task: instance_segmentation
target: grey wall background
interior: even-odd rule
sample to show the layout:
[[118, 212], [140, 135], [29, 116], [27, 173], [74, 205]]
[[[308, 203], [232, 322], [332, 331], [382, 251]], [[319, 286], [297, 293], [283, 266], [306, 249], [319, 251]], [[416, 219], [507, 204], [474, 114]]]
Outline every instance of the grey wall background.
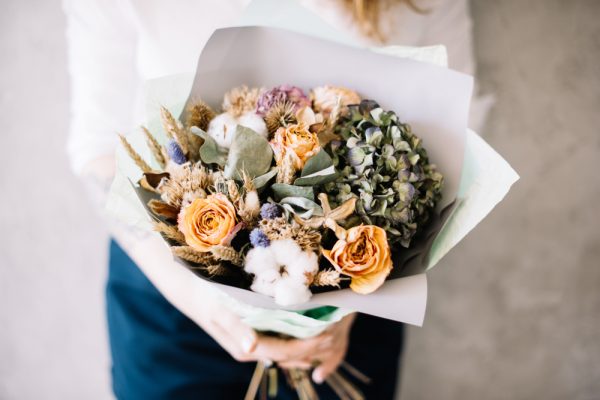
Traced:
[[[473, 0], [472, 9], [481, 87], [496, 94], [497, 103], [482, 134], [523, 176], [506, 200], [431, 272], [428, 314], [423, 329], [410, 328], [402, 376], [402, 399], [600, 399], [600, 177], [600, 23], [600, 1], [591, 0]], [[64, 21], [58, 1], [3, 1], [0, 8], [0, 399], [110, 399], [107, 349], [102, 298], [105, 275], [106, 232], [85, 199], [80, 183], [69, 173], [64, 152], [68, 113], [68, 78], [65, 70]]]

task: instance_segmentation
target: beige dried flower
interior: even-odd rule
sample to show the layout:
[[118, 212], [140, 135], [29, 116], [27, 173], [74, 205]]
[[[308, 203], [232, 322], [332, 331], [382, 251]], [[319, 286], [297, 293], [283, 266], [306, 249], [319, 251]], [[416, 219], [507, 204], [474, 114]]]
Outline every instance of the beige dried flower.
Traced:
[[181, 208], [186, 193], [190, 193], [194, 196], [202, 197], [207, 191], [208, 187], [212, 186], [213, 182], [209, 173], [200, 163], [193, 164], [187, 163], [180, 166], [170, 162], [168, 169], [170, 176], [162, 181], [158, 186], [158, 190], [161, 194], [162, 200], [175, 207]]
[[288, 152], [283, 158], [279, 166], [278, 172], [276, 178], [276, 183], [292, 184], [295, 178], [297, 170], [296, 167], [295, 155], [292, 152]]
[[225, 94], [222, 106], [223, 110], [236, 118], [250, 111], [255, 111], [258, 98], [261, 93], [261, 88], [249, 88], [245, 85], [243, 85], [232, 89]]
[[311, 286], [322, 287], [327, 286], [340, 287], [340, 283], [341, 279], [339, 272], [333, 269], [329, 269], [327, 270], [323, 270], [318, 272], [314, 277], [312, 281]]
[[310, 93], [310, 97], [312, 101], [313, 107], [316, 112], [320, 112], [327, 116], [332, 111], [338, 102], [341, 102], [341, 106], [345, 107], [352, 104], [360, 104], [361, 99], [358, 93], [348, 88], [326, 85], [324, 86], [314, 88]]
[[260, 228], [270, 241], [273, 241], [287, 239], [292, 239], [298, 244], [303, 251], [312, 251], [318, 253], [320, 250], [321, 235], [318, 230], [313, 229], [307, 226], [300, 225], [294, 222], [290, 223], [283, 217], [271, 219], [262, 219], [259, 223]]

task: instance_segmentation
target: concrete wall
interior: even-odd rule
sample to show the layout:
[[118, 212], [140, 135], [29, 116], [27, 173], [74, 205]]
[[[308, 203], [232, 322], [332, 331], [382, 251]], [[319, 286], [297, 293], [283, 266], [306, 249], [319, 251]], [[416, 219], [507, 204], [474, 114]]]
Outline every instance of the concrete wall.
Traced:
[[[477, 0], [472, 3], [481, 88], [496, 95], [497, 103], [482, 134], [523, 176], [506, 200], [429, 274], [430, 292], [428, 313], [423, 329], [410, 329], [402, 376], [403, 399], [600, 399], [600, 217], [600, 180], [597, 175], [600, 165], [600, 23], [600, 2], [593, 0]], [[89, 206], [79, 182], [69, 174], [64, 152], [68, 115], [68, 82], [65, 70], [64, 21], [58, 1], [2, 1], [0, 16], [0, 259], [0, 399], [110, 399], [107, 350], [102, 295], [105, 267], [106, 232]]]

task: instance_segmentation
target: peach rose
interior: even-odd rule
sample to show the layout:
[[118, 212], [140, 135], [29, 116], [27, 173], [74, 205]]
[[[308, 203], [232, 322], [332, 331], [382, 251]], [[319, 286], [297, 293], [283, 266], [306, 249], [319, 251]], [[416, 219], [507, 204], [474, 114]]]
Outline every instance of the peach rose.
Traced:
[[178, 220], [178, 225], [179, 229], [184, 235], [187, 244], [197, 250], [203, 252], [208, 252], [215, 245], [228, 245], [231, 240], [233, 231], [236, 227], [236, 213], [234, 207], [225, 195], [221, 193], [209, 195], [206, 199], [198, 198], [181, 210]]
[[311, 97], [315, 111], [323, 113], [327, 115], [334, 109], [339, 98], [342, 108], [352, 104], [359, 104], [362, 100], [356, 91], [343, 87], [338, 87], [328, 85], [314, 88], [311, 92]]
[[340, 273], [351, 277], [351, 283], [350, 288], [357, 293], [364, 294], [372, 293], [382, 285], [392, 269], [391, 253], [389, 247], [385, 230], [379, 227], [371, 225], [361, 225], [346, 230], [346, 240], [338, 240], [331, 250], [323, 250], [323, 254]]
[[285, 128], [282, 127], [277, 130], [271, 143], [277, 164], [280, 165], [287, 154], [292, 153], [294, 161], [294, 168], [301, 169], [306, 161], [320, 150], [319, 142], [317, 134], [309, 131], [308, 127], [305, 123], [291, 124]]

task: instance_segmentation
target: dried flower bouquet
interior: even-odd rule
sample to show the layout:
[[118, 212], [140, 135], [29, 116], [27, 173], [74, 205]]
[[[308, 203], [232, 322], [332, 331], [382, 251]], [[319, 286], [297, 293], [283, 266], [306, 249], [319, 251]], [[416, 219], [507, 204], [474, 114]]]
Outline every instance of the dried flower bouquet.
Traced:
[[170, 243], [173, 254], [205, 278], [247, 289], [272, 297], [279, 306], [289, 306], [308, 302], [313, 292], [336, 290], [347, 287], [359, 294], [373, 293], [388, 279], [394, 267], [393, 254], [407, 250], [431, 220], [441, 196], [442, 176], [430, 162], [421, 140], [393, 111], [383, 110], [374, 100], [365, 100], [354, 90], [329, 85], [313, 88], [307, 95], [300, 87], [282, 85], [271, 89], [237, 87], [224, 94], [222, 112], [218, 114], [203, 101], [196, 101], [189, 107], [185, 123], [180, 123], [165, 107], [161, 108], [161, 120], [169, 141], [162, 146], [147, 128], [142, 128], [159, 170], [154, 170], [121, 135], [123, 147], [144, 174], [138, 185], [145, 193], [147, 208], [154, 218], [154, 227]]

